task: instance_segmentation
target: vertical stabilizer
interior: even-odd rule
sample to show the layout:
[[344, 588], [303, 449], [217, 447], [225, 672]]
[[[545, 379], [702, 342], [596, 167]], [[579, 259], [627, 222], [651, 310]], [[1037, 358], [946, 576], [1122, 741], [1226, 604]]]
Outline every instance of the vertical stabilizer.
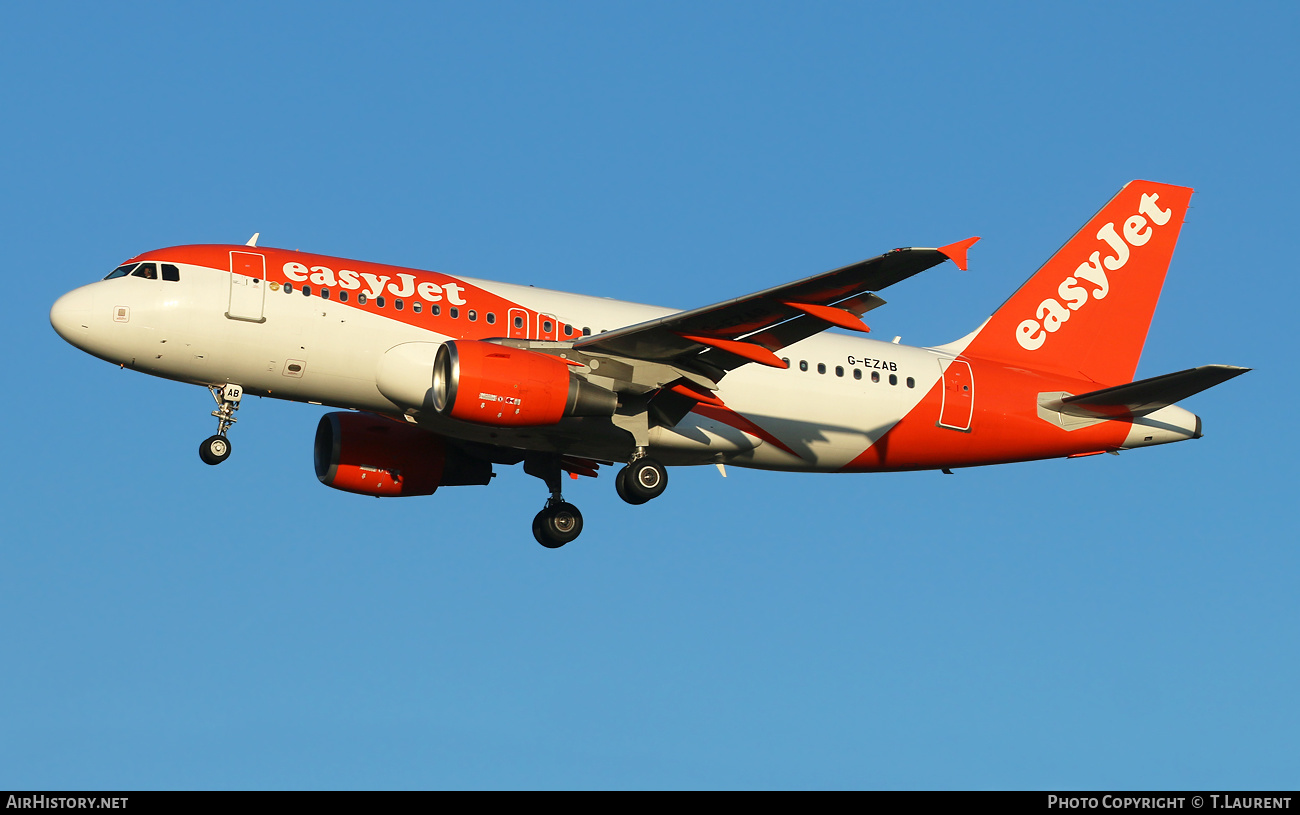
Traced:
[[996, 311], [964, 350], [967, 355], [999, 360], [1034, 369], [1044, 369], [1076, 374], [1103, 384], [1127, 384], [1133, 377], [1193, 190], [1189, 188], [1132, 180]]

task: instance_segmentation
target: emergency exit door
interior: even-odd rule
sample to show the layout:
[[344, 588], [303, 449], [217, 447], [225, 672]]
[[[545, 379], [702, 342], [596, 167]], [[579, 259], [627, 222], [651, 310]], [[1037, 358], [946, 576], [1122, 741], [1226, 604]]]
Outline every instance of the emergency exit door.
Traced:
[[524, 309], [512, 308], [508, 312], [508, 318], [509, 322], [508, 331], [508, 337], [522, 339], [528, 338], [529, 334], [529, 315]]

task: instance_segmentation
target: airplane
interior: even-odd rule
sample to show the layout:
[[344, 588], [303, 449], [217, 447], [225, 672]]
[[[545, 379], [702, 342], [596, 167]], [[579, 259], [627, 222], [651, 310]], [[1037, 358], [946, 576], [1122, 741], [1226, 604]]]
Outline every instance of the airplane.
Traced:
[[545, 483], [550, 495], [531, 527], [538, 543], [556, 549], [579, 536], [583, 516], [562, 494], [562, 475], [596, 477], [601, 466], [622, 465], [614, 479], [616, 493], [632, 506], [656, 499], [667, 488], [667, 466], [708, 465], [839, 473], [936, 470], [1108, 453], [1202, 437], [1202, 419], [1174, 403], [1250, 370], [1211, 364], [1133, 382], [1133, 377], [1191, 196], [1190, 188], [1137, 180], [1126, 185], [976, 330], [944, 346], [916, 347], [866, 338], [863, 315], [886, 302], [876, 293], [949, 260], [964, 271], [975, 237], [936, 248], [900, 248], [847, 266], [726, 301], [684, 311], [407, 268], [257, 246], [258, 233], [243, 245], [187, 245], [145, 252], [116, 267], [105, 278], [62, 295], [49, 312], [54, 331], [77, 348], [122, 367], [210, 389], [218, 431], [200, 444], [201, 461], [216, 466], [232, 454], [228, 433], [246, 394], [344, 408], [320, 418], [313, 443], [316, 476], [327, 487], [375, 497], [431, 495], [440, 487], [487, 485], [495, 467], [518, 464]]

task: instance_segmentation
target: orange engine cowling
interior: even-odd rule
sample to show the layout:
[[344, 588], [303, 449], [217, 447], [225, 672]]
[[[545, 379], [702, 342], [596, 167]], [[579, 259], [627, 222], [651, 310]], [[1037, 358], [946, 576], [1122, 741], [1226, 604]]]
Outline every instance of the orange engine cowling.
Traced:
[[459, 340], [446, 342], [437, 351], [433, 374], [433, 405], [441, 415], [465, 421], [496, 426], [515, 427], [552, 425], [567, 417], [580, 416], [612, 416], [618, 405], [618, 395], [575, 374], [567, 363], [559, 358], [527, 350], [480, 341]]
[[343, 412], [323, 415], [318, 425], [314, 446], [314, 463], [317, 477], [325, 486], [359, 494], [384, 497], [401, 497], [432, 494], [439, 486], [486, 485], [493, 476], [490, 462], [467, 456], [449, 448], [442, 437], [421, 428], [372, 414]]

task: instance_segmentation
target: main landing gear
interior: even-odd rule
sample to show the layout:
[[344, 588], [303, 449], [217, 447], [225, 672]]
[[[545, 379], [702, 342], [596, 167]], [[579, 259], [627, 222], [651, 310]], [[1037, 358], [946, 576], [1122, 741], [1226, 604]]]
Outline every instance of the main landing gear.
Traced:
[[[543, 480], [551, 493], [545, 506], [534, 519], [532, 529], [535, 539], [546, 548], [558, 548], [577, 538], [583, 527], [582, 515], [575, 506], [565, 501], [561, 492], [562, 475], [561, 460], [558, 455], [530, 454], [524, 459], [524, 471]], [[627, 503], [635, 505], [643, 504], [661, 495], [667, 486], [667, 473], [663, 465], [646, 455], [645, 447], [637, 449], [632, 461], [618, 472], [615, 481], [617, 493]]]
[[545, 506], [534, 519], [532, 526], [534, 537], [543, 546], [554, 550], [577, 538], [583, 527], [582, 515], [575, 506], [564, 501], [561, 491], [561, 476], [560, 457], [552, 455], [531, 455], [525, 459], [524, 468], [526, 473], [542, 479], [546, 484], [551, 494]]
[[234, 416], [240, 405], [243, 391], [241, 385], [227, 384], [223, 386], [208, 386], [219, 408], [210, 414], [218, 420], [218, 433], [206, 439], [200, 444], [199, 455], [203, 462], [210, 465], [220, 464], [229, 457], [232, 449], [227, 433], [228, 429], [237, 421]]
[[643, 504], [661, 495], [667, 487], [667, 473], [662, 464], [646, 455], [644, 448], [638, 448], [637, 453], [629, 464], [619, 471], [615, 480], [617, 494], [626, 502], [633, 505]]

